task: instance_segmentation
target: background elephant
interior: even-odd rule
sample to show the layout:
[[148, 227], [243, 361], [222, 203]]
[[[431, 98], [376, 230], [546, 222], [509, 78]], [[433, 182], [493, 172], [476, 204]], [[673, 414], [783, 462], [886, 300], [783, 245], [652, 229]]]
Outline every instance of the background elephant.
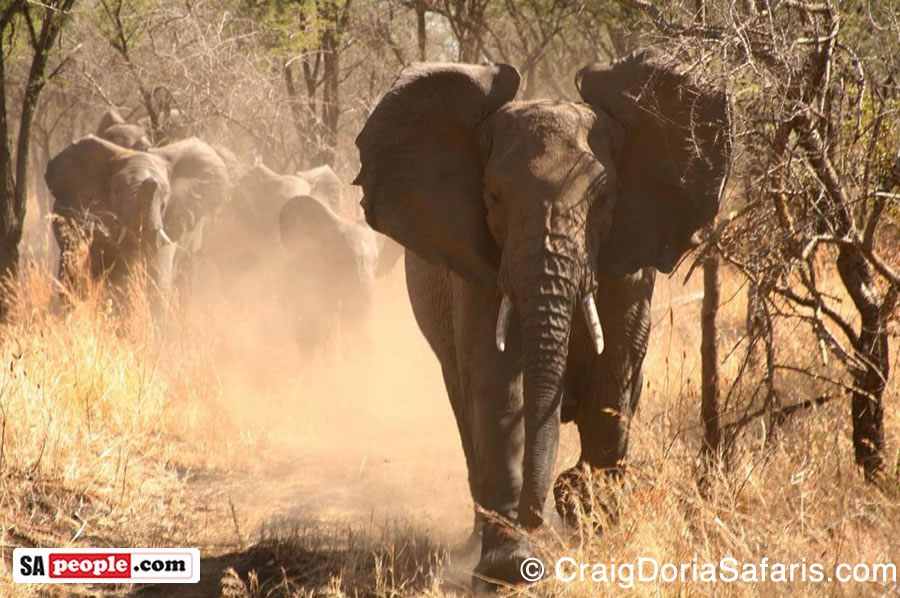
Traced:
[[114, 287], [120, 288], [137, 265], [146, 265], [155, 299], [166, 295], [176, 277], [178, 264], [187, 264], [176, 253], [189, 255], [207, 214], [227, 198], [228, 180], [224, 164], [215, 152], [199, 139], [191, 139], [147, 152], [130, 150], [94, 136], [88, 136], [69, 145], [49, 162], [45, 177], [54, 199], [54, 234], [61, 250], [60, 279], [69, 283], [75, 283], [80, 243], [86, 242], [90, 277], [96, 279], [106, 275]]
[[285, 250], [284, 273], [280, 276], [281, 296], [287, 314], [293, 325], [298, 346], [305, 352], [315, 352], [338, 331], [343, 331], [345, 343], [351, 347], [358, 345], [358, 339], [367, 337], [362, 330], [368, 320], [379, 251], [378, 235], [366, 225], [342, 217], [317, 198], [308, 195], [293, 198], [284, 205], [279, 215], [279, 236]]
[[304, 178], [294, 175], [279, 175], [263, 165], [257, 165], [249, 170], [234, 186], [232, 204], [218, 214], [205, 239], [203, 252], [215, 266], [222, 291], [230, 301], [251, 303], [276, 297], [296, 334], [299, 346], [305, 350], [315, 350], [331, 337], [336, 327], [365, 322], [369, 311], [372, 281], [376, 276], [388, 273], [401, 255], [398, 245], [373, 231], [364, 222], [343, 216], [332, 209], [329, 201], [313, 195], [313, 187]]
[[174, 283], [181, 297], [188, 298], [193, 295], [198, 265], [204, 246], [205, 230], [210, 219], [231, 200], [232, 188], [226, 159], [232, 158], [220, 148], [216, 149], [195, 137], [191, 137], [149, 151], [162, 158], [170, 165], [172, 200], [164, 218], [165, 229], [177, 244], [174, 266]]
[[361, 214], [356, 201], [354, 201], [352, 190], [345, 188], [345, 184], [328, 165], [322, 165], [305, 171], [298, 171], [296, 175], [306, 181], [311, 187], [310, 194], [324, 203], [335, 213], [346, 218], [361, 218]]
[[[513, 101], [521, 78], [512, 66], [417, 65], [404, 70], [374, 110], [357, 139], [361, 163], [362, 204], [370, 226], [406, 245], [407, 286], [416, 321], [440, 362], [468, 465], [470, 489], [475, 503], [512, 524], [531, 529], [541, 526], [555, 462], [561, 421], [573, 420], [580, 431], [581, 451], [578, 467], [563, 473], [554, 484], [557, 510], [569, 520], [583, 487], [577, 471], [620, 473], [627, 450], [629, 423], [641, 391], [641, 368], [648, 341], [650, 304], [656, 270], [670, 272], [694, 241], [694, 233], [715, 216], [731, 155], [730, 124], [727, 96], [684, 73], [668, 56], [645, 49], [611, 65], [593, 65], [580, 71], [576, 83], [585, 102]], [[501, 524], [485, 522], [476, 577], [519, 581], [519, 566], [529, 550], [523, 539]]]
[[104, 139], [122, 147], [139, 150], [148, 150], [152, 145], [144, 128], [138, 125], [127, 123], [115, 108], [109, 108], [101, 119], [97, 129], [96, 136]]
[[286, 203], [294, 197], [310, 195], [311, 185], [302, 178], [292, 175], [279, 175], [260, 163], [251, 168], [237, 180], [232, 191], [233, 199], [229, 207], [218, 214], [207, 232], [203, 247], [203, 254], [212, 262], [223, 293], [232, 301], [238, 301], [242, 298], [255, 298], [256, 294], [270, 295], [273, 291], [273, 280], [274, 264], [281, 258], [281, 248], [279, 242], [279, 214]]

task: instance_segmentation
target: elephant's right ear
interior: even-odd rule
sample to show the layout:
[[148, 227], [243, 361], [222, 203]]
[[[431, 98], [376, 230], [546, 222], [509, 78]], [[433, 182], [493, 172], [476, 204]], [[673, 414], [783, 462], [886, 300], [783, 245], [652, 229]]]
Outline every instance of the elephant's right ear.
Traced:
[[362, 202], [368, 224], [425, 258], [445, 264], [464, 276], [495, 284], [500, 252], [486, 224], [487, 213], [482, 190], [482, 159], [477, 128], [486, 118], [515, 97], [520, 81], [519, 73], [509, 65], [480, 66], [452, 64], [416, 64], [404, 70], [375, 108], [356, 140], [360, 152], [361, 170], [354, 183], [362, 186], [364, 195]]
[[66, 208], [85, 207], [94, 200], [106, 201], [108, 194], [108, 186], [112, 173], [114, 159], [128, 151], [105, 140], [90, 135], [72, 143], [51, 159], [45, 172], [45, 180], [58, 205]]

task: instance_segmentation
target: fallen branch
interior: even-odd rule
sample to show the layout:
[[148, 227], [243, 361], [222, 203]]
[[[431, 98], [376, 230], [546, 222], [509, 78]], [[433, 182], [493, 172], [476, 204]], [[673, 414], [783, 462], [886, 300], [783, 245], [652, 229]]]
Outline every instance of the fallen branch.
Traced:
[[730, 431], [737, 428], [742, 427], [754, 419], [770, 414], [774, 421], [782, 422], [789, 416], [799, 411], [822, 405], [838, 397], [840, 395], [822, 395], [817, 397], [789, 405], [773, 410], [768, 410], [765, 406], [751, 413], [745, 415], [739, 420], [725, 425], [725, 430]]

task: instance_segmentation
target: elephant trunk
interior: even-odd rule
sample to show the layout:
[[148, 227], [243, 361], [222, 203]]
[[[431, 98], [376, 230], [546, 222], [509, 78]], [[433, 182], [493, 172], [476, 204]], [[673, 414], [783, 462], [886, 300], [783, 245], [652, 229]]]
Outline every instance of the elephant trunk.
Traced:
[[566, 367], [570, 330], [578, 286], [576, 276], [579, 260], [572, 257], [572, 251], [554, 251], [546, 245], [539, 259], [539, 275], [522, 281], [517, 287], [523, 291], [516, 294], [521, 298], [517, 304], [520, 315], [523, 361], [525, 446], [522, 489], [519, 506], [519, 521], [526, 528], [537, 528], [543, 523], [543, 508], [552, 480], [559, 440], [561, 396], [563, 374]]
[[141, 206], [142, 221], [139, 225], [141, 246], [139, 250], [146, 268], [148, 288], [152, 309], [157, 320], [165, 310], [166, 299], [171, 289], [173, 273], [172, 271], [174, 256], [177, 246], [167, 233], [164, 226], [165, 206], [165, 196], [163, 192], [158, 192], [155, 185], [144, 185], [139, 192], [140, 201], [136, 203]]

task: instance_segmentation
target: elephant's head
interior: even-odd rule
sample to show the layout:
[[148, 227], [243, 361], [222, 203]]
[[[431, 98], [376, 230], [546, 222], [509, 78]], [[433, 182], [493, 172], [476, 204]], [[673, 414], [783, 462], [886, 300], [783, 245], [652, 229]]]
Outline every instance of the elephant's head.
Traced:
[[374, 262], [377, 251], [377, 244], [374, 233], [367, 228], [363, 230], [354, 223], [346, 221], [315, 197], [305, 195], [292, 198], [281, 209], [278, 220], [281, 243], [293, 259], [325, 275], [332, 274], [335, 280], [346, 278], [362, 281], [374, 279]]
[[521, 77], [508, 65], [487, 66], [422, 64], [405, 69], [373, 111], [357, 140], [362, 168], [355, 182], [363, 187], [363, 205], [369, 224], [427, 259], [444, 265], [470, 280], [497, 286], [502, 297], [497, 326], [498, 348], [502, 350], [510, 314], [518, 314], [524, 375], [525, 455], [518, 518], [526, 528], [540, 525], [558, 446], [561, 380], [566, 366], [573, 313], [581, 303], [599, 351], [604, 347], [593, 294], [599, 274], [621, 275], [650, 266], [669, 272], [692, 243], [692, 235], [715, 216], [731, 153], [728, 103], [725, 94], [701, 84], [656, 50], [643, 50], [610, 65], [594, 65], [582, 70], [576, 82], [586, 104], [544, 101], [513, 102]]
[[144, 151], [152, 146], [145, 129], [138, 125], [127, 123], [115, 108], [109, 108], [101, 120], [96, 133], [97, 136], [122, 147]]
[[334, 171], [327, 165], [323, 165], [304, 171], [298, 171], [295, 175], [306, 181], [311, 187], [310, 194], [326, 204], [333, 211], [344, 216], [351, 216], [353, 212], [347, 210], [345, 206], [343, 183]]
[[198, 249], [204, 220], [231, 200], [232, 190], [228, 169], [222, 156], [215, 149], [198, 138], [192, 137], [150, 150], [151, 154], [163, 159], [169, 166], [172, 201], [164, 222], [166, 229], [174, 240], [178, 241], [180, 246], [192, 251]]
[[101, 133], [100, 137], [126, 148], [144, 151], [148, 150], [152, 145], [149, 140], [144, 129], [138, 125], [124, 124], [120, 124], [111, 126]]
[[128, 150], [94, 136], [88, 136], [73, 143], [49, 161], [45, 176], [46, 182], [55, 199], [54, 213], [74, 223], [81, 214], [90, 213], [102, 221], [105, 227], [99, 232], [105, 236], [107, 245], [115, 245], [123, 259], [129, 260], [139, 255], [147, 259], [155, 283], [163, 288], [168, 286], [169, 264], [165, 263], [172, 251], [172, 242], [163, 226], [170, 195], [168, 164], [162, 158], [143, 152]]

